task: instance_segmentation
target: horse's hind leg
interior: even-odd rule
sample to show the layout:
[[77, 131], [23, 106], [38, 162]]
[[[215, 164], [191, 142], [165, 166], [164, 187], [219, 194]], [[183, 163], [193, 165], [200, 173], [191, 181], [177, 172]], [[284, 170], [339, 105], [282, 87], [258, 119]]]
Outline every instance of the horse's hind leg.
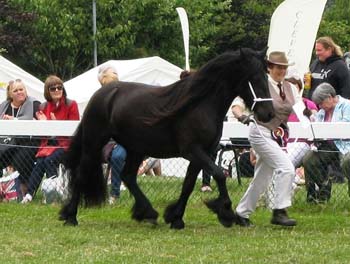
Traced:
[[132, 209], [132, 218], [138, 221], [145, 221], [149, 222], [153, 224], [157, 224], [158, 213], [152, 206], [148, 199], [139, 187], [137, 183], [137, 172], [140, 165], [142, 161], [142, 157], [133, 153], [128, 153], [125, 166], [121, 176], [124, 183], [128, 188], [130, 192], [134, 197], [135, 201], [134, 205]]
[[166, 223], [170, 223], [170, 227], [176, 229], [184, 229], [185, 225], [183, 218], [188, 199], [194, 188], [198, 174], [201, 168], [193, 163], [191, 162], [188, 167], [182, 188], [181, 194], [177, 202], [169, 205], [166, 209], [164, 214], [164, 218]]

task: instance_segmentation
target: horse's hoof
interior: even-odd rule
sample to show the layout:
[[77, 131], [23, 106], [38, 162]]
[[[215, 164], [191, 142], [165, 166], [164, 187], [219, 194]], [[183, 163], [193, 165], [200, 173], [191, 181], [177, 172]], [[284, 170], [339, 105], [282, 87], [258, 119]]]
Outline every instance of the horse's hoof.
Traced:
[[217, 214], [219, 213], [219, 204], [217, 199], [212, 199], [214, 200], [208, 200], [204, 201], [204, 202], [207, 207], [208, 208], [213, 212]]
[[77, 226], [78, 225], [78, 221], [75, 219], [68, 219], [64, 222], [64, 226]]
[[184, 229], [185, 225], [184, 221], [181, 219], [177, 220], [176, 220], [171, 223], [170, 228], [173, 229], [179, 229], [177, 230], [181, 229]]
[[219, 222], [225, 227], [230, 228], [228, 227], [232, 227], [232, 226], [235, 221], [232, 219], [233, 220], [229, 219], [225, 219], [221, 218], [218, 217]]
[[221, 224], [225, 227], [231, 227], [235, 221], [235, 215], [232, 209], [231, 208], [230, 204], [223, 204], [219, 199], [215, 199], [213, 200], [205, 201], [206, 206], [212, 211], [217, 214], [218, 219]]

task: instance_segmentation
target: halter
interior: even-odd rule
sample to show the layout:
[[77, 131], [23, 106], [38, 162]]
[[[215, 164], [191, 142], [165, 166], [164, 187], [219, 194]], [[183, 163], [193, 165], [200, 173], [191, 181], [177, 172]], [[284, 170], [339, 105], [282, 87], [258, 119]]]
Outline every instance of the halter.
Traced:
[[257, 98], [253, 88], [250, 81], [248, 81], [249, 86], [252, 94], [254, 98], [253, 100], [254, 102], [251, 108], [252, 112], [254, 110], [255, 104], [258, 102], [271, 101], [274, 99], [270, 98]]

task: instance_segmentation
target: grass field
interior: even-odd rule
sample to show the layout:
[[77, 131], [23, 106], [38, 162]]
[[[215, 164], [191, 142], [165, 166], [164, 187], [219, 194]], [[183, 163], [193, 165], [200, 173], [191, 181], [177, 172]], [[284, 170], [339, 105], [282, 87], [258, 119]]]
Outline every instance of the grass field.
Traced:
[[[171, 230], [161, 217], [156, 227], [146, 223], [138, 223], [130, 219], [130, 211], [132, 200], [126, 191], [117, 205], [91, 209], [81, 209], [78, 215], [79, 227], [65, 227], [57, 220], [59, 205], [42, 205], [38, 200], [28, 205], [13, 203], [0, 203], [1, 242], [0, 247], [0, 263], [348, 263], [350, 248], [350, 225], [348, 203], [333, 205], [305, 205], [300, 198], [288, 213], [299, 221], [296, 228], [285, 228], [269, 225], [271, 214], [266, 208], [259, 208], [252, 216], [252, 220], [256, 226], [248, 229], [236, 226], [225, 228], [219, 224], [215, 216], [203, 205], [202, 200], [215, 194], [201, 194], [197, 187], [187, 208], [184, 220], [186, 224], [185, 230]], [[160, 185], [152, 191], [146, 190], [156, 209], [162, 214], [167, 203], [179, 194], [178, 184], [175, 180], [170, 187], [169, 184]], [[157, 179], [151, 178], [140, 182], [144, 190], [151, 183], [160, 183]], [[238, 186], [229, 185], [230, 193], [241, 193], [246, 188], [234, 189]], [[175, 184], [177, 190], [168, 198], [161, 195], [173, 188]], [[235, 205], [238, 198], [234, 198]]]

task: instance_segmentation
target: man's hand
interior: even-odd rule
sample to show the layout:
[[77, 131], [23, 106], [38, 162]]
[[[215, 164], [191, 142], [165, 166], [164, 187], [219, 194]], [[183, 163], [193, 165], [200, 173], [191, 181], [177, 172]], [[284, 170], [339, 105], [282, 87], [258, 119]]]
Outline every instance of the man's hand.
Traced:
[[251, 120], [249, 115], [241, 115], [241, 116], [237, 118], [239, 122], [240, 122], [246, 125], [250, 125], [249, 124]]
[[303, 116], [304, 115], [309, 118], [310, 118], [310, 117], [312, 114], [311, 110], [307, 108], [305, 108], [303, 112]]

